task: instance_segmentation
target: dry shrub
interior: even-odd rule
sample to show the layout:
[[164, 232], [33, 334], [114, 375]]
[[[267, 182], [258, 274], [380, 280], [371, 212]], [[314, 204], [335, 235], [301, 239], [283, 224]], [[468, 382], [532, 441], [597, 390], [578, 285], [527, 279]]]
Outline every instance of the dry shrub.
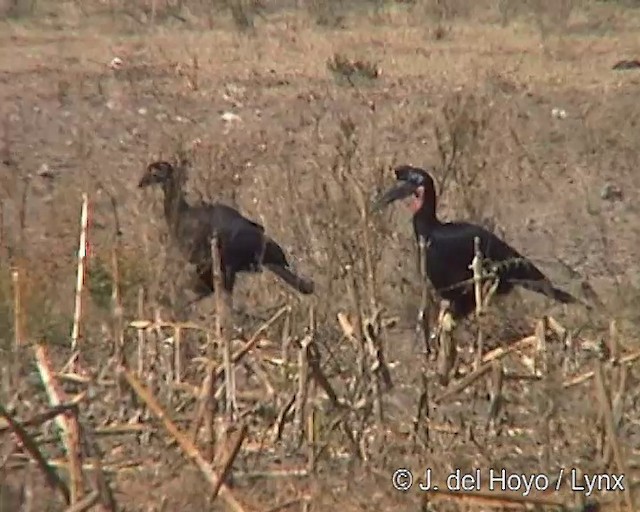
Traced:
[[576, 0], [528, 0], [528, 4], [542, 38], [545, 39], [548, 35], [562, 33], [566, 32], [571, 15], [576, 5]]
[[487, 166], [486, 157], [486, 146], [492, 142], [487, 133], [491, 112], [489, 99], [476, 94], [459, 91], [444, 99], [438, 120], [434, 126], [434, 133], [440, 160], [441, 172], [438, 185], [439, 194], [443, 194], [451, 182], [456, 188], [465, 211], [473, 218], [479, 218], [479, 210], [486, 201], [486, 195], [492, 184], [494, 177], [485, 172]]
[[345, 81], [352, 86], [377, 79], [381, 73], [379, 66], [375, 63], [364, 59], [351, 59], [337, 52], [327, 60], [327, 67], [336, 79], [337, 83], [344, 83]]

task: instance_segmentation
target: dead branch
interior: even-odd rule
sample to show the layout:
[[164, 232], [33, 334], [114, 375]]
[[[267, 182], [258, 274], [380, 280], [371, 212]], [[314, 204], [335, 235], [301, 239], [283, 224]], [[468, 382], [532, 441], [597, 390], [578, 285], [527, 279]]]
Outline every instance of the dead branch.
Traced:
[[70, 504], [70, 495], [69, 490], [64, 482], [60, 479], [58, 475], [50, 466], [41, 453], [33, 439], [19, 423], [15, 421], [11, 414], [0, 403], [0, 415], [5, 418], [9, 426], [18, 438], [24, 447], [35, 461], [43, 473], [49, 485], [54, 489], [58, 490], [66, 504]]
[[118, 371], [125, 379], [135, 393], [144, 401], [146, 405], [151, 411], [163, 424], [168, 433], [173, 437], [180, 447], [185, 455], [193, 461], [211, 485], [212, 490], [219, 489], [217, 491], [230, 508], [236, 512], [243, 512], [245, 508], [236, 500], [231, 491], [224, 483], [222, 478], [216, 474], [211, 465], [207, 462], [193, 443], [183, 434], [179, 430], [151, 393], [146, 389], [142, 385], [131, 372], [122, 367], [118, 367]]
[[[70, 485], [70, 503], [74, 504], [81, 499], [84, 493], [84, 487], [82, 469], [80, 457], [80, 431], [77, 416], [67, 412], [54, 418], [62, 434], [62, 439], [69, 461]], [[39, 344], [35, 348], [36, 363], [51, 405], [58, 406], [66, 399], [65, 393], [54, 378], [49, 359], [45, 345]]]

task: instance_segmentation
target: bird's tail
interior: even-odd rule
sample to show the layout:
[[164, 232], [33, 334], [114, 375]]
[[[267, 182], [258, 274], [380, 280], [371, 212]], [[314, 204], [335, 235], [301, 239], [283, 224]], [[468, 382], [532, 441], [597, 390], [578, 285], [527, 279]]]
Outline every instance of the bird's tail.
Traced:
[[314, 283], [312, 280], [299, 276], [291, 271], [288, 267], [272, 264], [265, 264], [266, 267], [289, 285], [301, 293], [307, 295], [312, 294], [314, 290]]
[[561, 303], [566, 304], [572, 304], [580, 302], [578, 299], [569, 293], [561, 289], [552, 286], [552, 298]]
[[523, 288], [542, 294], [561, 303], [566, 304], [583, 303], [571, 294], [561, 289], [554, 286], [547, 280], [536, 280], [534, 281], [524, 280], [518, 282]]

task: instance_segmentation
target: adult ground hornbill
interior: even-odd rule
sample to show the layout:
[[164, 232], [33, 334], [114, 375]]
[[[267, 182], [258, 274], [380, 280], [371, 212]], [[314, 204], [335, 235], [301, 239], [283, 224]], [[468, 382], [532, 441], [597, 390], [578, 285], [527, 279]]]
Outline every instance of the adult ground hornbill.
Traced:
[[304, 294], [313, 294], [314, 286], [312, 281], [297, 275], [292, 271], [281, 247], [264, 233], [264, 227], [246, 218], [233, 208], [219, 203], [211, 204], [202, 203], [194, 206], [187, 203], [183, 189], [185, 179], [184, 164], [175, 167], [167, 161], [157, 161], [149, 164], [139, 183], [140, 189], [155, 184], [161, 185], [164, 193], [164, 214], [171, 236], [189, 262], [195, 265], [198, 279], [194, 289], [200, 300], [214, 292], [213, 282], [211, 248], [211, 239], [217, 233], [222, 284], [230, 299], [238, 272], [259, 273], [265, 266], [292, 287]]
[[378, 198], [373, 205], [374, 212], [380, 210], [394, 201], [412, 196], [410, 207], [413, 213], [413, 223], [416, 239], [424, 238], [427, 276], [439, 295], [450, 302], [453, 316], [459, 318], [465, 317], [475, 310], [475, 297], [473, 283], [473, 273], [470, 266], [475, 253], [474, 240], [478, 236], [485, 267], [499, 278], [496, 294], [501, 295], [509, 293], [515, 285], [543, 294], [565, 304], [579, 302], [576, 298], [564, 291], [553, 286], [549, 279], [532, 263], [494, 234], [479, 226], [462, 222], [441, 222], [436, 215], [436, 197], [433, 179], [425, 170], [407, 165], [401, 165], [395, 168], [397, 183]]

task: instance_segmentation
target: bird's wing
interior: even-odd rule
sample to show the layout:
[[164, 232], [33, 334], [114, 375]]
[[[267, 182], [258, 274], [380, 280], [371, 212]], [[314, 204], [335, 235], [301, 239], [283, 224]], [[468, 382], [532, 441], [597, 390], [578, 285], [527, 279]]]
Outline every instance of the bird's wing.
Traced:
[[216, 221], [220, 224], [224, 225], [241, 220], [248, 226], [250, 226], [264, 233], [264, 228], [261, 224], [249, 219], [243, 215], [236, 209], [218, 202], [217, 204], [209, 206], [211, 217], [217, 219]]
[[450, 233], [446, 236], [456, 240], [451, 243], [457, 250], [469, 258], [469, 265], [474, 255], [474, 238], [479, 236], [482, 255], [484, 260], [489, 260], [487, 263], [498, 270], [501, 278], [513, 281], [536, 281], [547, 280], [546, 276], [528, 259], [506, 242], [493, 233], [480, 226], [464, 223], [452, 223], [445, 226], [452, 226], [443, 231]]

